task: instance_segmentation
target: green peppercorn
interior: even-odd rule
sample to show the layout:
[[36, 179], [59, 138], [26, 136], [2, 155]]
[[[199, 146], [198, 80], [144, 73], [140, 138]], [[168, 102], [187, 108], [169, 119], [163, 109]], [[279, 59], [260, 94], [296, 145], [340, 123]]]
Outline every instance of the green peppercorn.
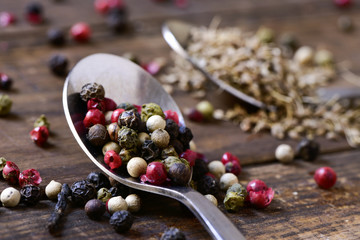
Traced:
[[112, 195], [108, 189], [106, 188], [100, 188], [97, 193], [97, 199], [101, 200], [102, 202], [106, 203], [106, 201], [112, 197]]
[[133, 104], [126, 102], [122, 102], [124, 103], [120, 103], [117, 107], [117, 109], [123, 109], [127, 111], [128, 110], [133, 110], [131, 109], [136, 110], [137, 110], [135, 106]]
[[119, 153], [121, 149], [119, 145], [117, 143], [113, 142], [109, 142], [107, 143], [103, 146], [102, 151], [102, 152], [104, 156], [106, 152], [110, 150], [112, 150], [119, 154]]
[[155, 115], [159, 115], [163, 117], [165, 120], [165, 113], [164, 115], [163, 111], [160, 106], [154, 103], [149, 103], [142, 105], [141, 115], [141, 119], [144, 123], [145, 122], [152, 116]]
[[125, 164], [132, 158], [138, 155], [138, 151], [137, 148], [126, 149], [124, 148], [120, 151], [119, 155], [121, 158], [122, 159], [122, 163]]
[[208, 101], [205, 100], [200, 102], [196, 105], [196, 108], [205, 118], [209, 120], [210, 119], [213, 117], [214, 108], [212, 104]]
[[185, 159], [173, 156], [170, 156], [168, 157], [161, 162], [165, 165], [166, 170], [169, 171], [169, 167], [170, 168], [172, 164], [176, 163], [180, 163], [187, 164], [187, 166], [189, 166], [188, 162]]
[[121, 127], [118, 133], [118, 140], [120, 147], [128, 149], [134, 148], [140, 145], [140, 141], [136, 132], [136, 131], [130, 128], [124, 126], [122, 127]]
[[246, 197], [247, 193], [246, 188], [241, 185], [242, 184], [237, 183], [235, 184], [234, 184], [228, 188], [227, 192], [235, 192], [239, 195], [244, 196]]
[[12, 100], [10, 99], [8, 95], [4, 94], [0, 94], [0, 116], [4, 116], [8, 114], [9, 114], [9, 113], [11, 109], [12, 104]]
[[235, 183], [228, 189], [226, 195], [224, 199], [224, 204], [227, 211], [231, 211], [235, 212], [239, 211], [240, 208], [244, 206], [245, 198], [246, 200], [247, 193], [246, 189], [240, 184], [239, 183]]
[[330, 51], [323, 49], [322, 50], [318, 50], [315, 54], [314, 59], [314, 61], [317, 65], [322, 66], [328, 67], [333, 65], [334, 61], [333, 55]]
[[50, 124], [47, 119], [45, 115], [43, 113], [34, 123], [34, 128], [42, 126], [46, 126], [48, 129], [49, 131], [50, 127]]
[[269, 43], [274, 41], [275, 35], [273, 30], [269, 28], [265, 27], [260, 27], [256, 33], [256, 35], [261, 42], [265, 43]]
[[169, 146], [163, 149], [161, 153], [161, 157], [162, 159], [166, 159], [166, 158], [171, 156], [178, 157], [179, 157], [174, 147], [170, 145]]

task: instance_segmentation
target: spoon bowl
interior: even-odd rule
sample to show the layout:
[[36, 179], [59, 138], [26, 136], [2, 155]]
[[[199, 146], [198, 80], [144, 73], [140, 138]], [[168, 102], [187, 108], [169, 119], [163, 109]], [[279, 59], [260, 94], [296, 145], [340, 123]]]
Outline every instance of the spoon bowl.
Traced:
[[106, 97], [113, 99], [116, 103], [127, 102], [140, 105], [145, 103], [154, 102], [161, 106], [163, 110], [172, 110], [178, 112], [180, 124], [186, 124], [179, 108], [171, 97], [153, 77], [137, 65], [124, 58], [109, 54], [103, 54], [99, 53], [87, 57], [81, 60], [72, 70], [69, 74], [65, 82], [63, 92], [63, 105], [66, 119], [73, 134], [76, 140], [84, 152], [94, 164], [109, 176], [121, 183], [129, 187], [144, 191], [171, 197], [181, 202], [188, 207], [199, 220], [214, 239], [245, 239], [244, 237], [228, 218], [215, 206], [200, 193], [187, 186], [158, 186], [142, 183], [136, 178], [130, 177], [126, 171], [120, 172], [110, 170], [104, 162], [102, 153], [99, 149], [94, 147], [86, 140], [85, 131], [79, 127], [82, 120], [86, 113], [86, 103], [80, 99], [80, 93], [82, 86], [88, 83], [95, 82], [101, 84], [104, 88], [106, 93]]

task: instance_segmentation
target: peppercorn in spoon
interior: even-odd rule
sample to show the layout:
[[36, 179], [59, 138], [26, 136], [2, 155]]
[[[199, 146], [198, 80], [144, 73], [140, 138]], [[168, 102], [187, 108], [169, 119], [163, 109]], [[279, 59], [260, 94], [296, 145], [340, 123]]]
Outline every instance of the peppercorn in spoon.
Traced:
[[215, 206], [200, 193], [187, 186], [157, 186], [145, 183], [141, 183], [139, 179], [131, 177], [126, 173], [116, 172], [112, 171], [104, 162], [104, 157], [99, 149], [91, 145], [86, 139], [85, 132], [78, 128], [78, 122], [86, 112], [86, 107], [80, 98], [80, 92], [83, 85], [96, 82], [102, 85], [106, 92], [106, 96], [113, 99], [116, 103], [127, 102], [140, 105], [151, 102], [157, 103], [164, 110], [172, 110], [177, 112], [179, 116], [179, 121], [183, 126], [185, 124], [179, 108], [171, 97], [154, 78], [137, 65], [126, 59], [114, 55], [106, 54], [94, 54], [83, 59], [72, 69], [65, 82], [63, 92], [63, 105], [66, 118], [70, 128], [75, 138], [80, 146], [89, 158], [104, 172], [109, 176], [129, 187], [174, 198], [188, 207], [204, 226], [214, 239], [245, 239], [244, 237], [228, 218]]

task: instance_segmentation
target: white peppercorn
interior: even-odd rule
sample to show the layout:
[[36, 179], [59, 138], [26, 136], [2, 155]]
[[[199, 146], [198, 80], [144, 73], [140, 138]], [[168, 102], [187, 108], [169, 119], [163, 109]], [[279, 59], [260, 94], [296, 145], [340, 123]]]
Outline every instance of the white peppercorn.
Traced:
[[145, 144], [143, 143], [147, 140], [150, 140], [151, 139], [149, 135], [150, 134], [148, 134], [145, 132], [140, 132], [139, 134], [138, 132], [138, 137], [141, 143], [141, 144]]
[[206, 194], [208, 195], [203, 195], [216, 206], [218, 206], [218, 202], [216, 198], [211, 194]]
[[127, 165], [127, 170], [130, 176], [134, 177], [138, 177], [141, 175], [146, 173], [147, 166], [147, 162], [142, 158], [138, 157], [135, 157], [130, 159]]
[[164, 118], [159, 115], [152, 115], [146, 122], [146, 126], [149, 132], [152, 132], [156, 130], [157, 129], [165, 129], [166, 125], [166, 120], [165, 122]]
[[16, 189], [12, 187], [8, 187], [2, 191], [0, 198], [3, 206], [6, 207], [14, 207], [18, 205], [20, 201], [21, 197], [21, 196], [20, 192]]
[[120, 153], [121, 149], [119, 145], [120, 144], [118, 144], [114, 142], [109, 142], [107, 143], [103, 146], [102, 151], [102, 152], [104, 156], [106, 152], [110, 150], [112, 150], [116, 152], [118, 154]]
[[139, 211], [141, 206], [141, 202], [140, 197], [136, 194], [132, 194], [128, 195], [125, 199], [125, 200], [128, 206], [128, 211], [133, 212], [137, 212]]
[[311, 47], [307, 46], [302, 46], [295, 52], [294, 56], [294, 60], [300, 64], [305, 65], [310, 63], [313, 61], [314, 53], [313, 49]]
[[321, 49], [316, 52], [314, 57], [314, 61], [317, 65], [324, 66], [330, 66], [334, 63], [334, 59], [333, 54], [329, 51], [325, 49]]
[[194, 151], [198, 150], [197, 149], [195, 142], [192, 140], [189, 142], [190, 150]]
[[120, 196], [116, 196], [109, 199], [106, 204], [107, 211], [111, 214], [112, 214], [117, 211], [126, 210], [128, 209], [128, 206], [125, 200]]
[[231, 186], [234, 184], [239, 182], [237, 176], [232, 173], [226, 173], [221, 176], [219, 184], [221, 190], [225, 191]]
[[52, 200], [56, 200], [57, 199], [57, 195], [60, 193], [62, 186], [62, 184], [56, 181], [52, 180], [51, 180], [49, 184], [47, 185], [45, 189], [45, 193], [48, 198]]
[[164, 148], [168, 146], [170, 140], [170, 136], [167, 132], [166, 130], [162, 129], [156, 129], [151, 135], [151, 139], [154, 143], [154, 144], [160, 148]]
[[224, 164], [220, 161], [216, 160], [214, 161], [212, 161], [208, 164], [209, 172], [212, 174], [218, 179], [224, 174], [225, 174], [225, 168]]
[[111, 124], [111, 117], [113, 113], [113, 111], [106, 111], [104, 115], [105, 119], [105, 125], [107, 125]]
[[281, 144], [276, 148], [275, 155], [276, 159], [283, 163], [289, 163], [293, 161], [295, 153], [291, 146], [286, 144]]

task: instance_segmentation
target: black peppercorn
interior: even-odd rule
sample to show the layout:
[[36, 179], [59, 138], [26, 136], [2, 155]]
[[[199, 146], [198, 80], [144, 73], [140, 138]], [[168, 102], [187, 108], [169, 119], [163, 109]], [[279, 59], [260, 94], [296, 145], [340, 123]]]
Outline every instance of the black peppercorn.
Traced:
[[1, 73], [0, 74], [0, 89], [5, 90], [9, 90], [11, 87], [13, 82], [12, 77], [11, 79], [8, 75]]
[[119, 108], [121, 109], [128, 110], [133, 110], [131, 109], [136, 110], [137, 110], [135, 106], [133, 104], [126, 102], [122, 102], [124, 103], [120, 103], [117, 107], [118, 110]]
[[184, 152], [183, 148], [184, 148], [183, 144], [177, 139], [171, 139], [169, 143], [169, 145], [173, 146], [177, 154], [179, 155], [183, 152]]
[[122, 31], [126, 30], [127, 16], [125, 9], [113, 8], [115, 9], [110, 10], [107, 16], [106, 20], [109, 27], [111, 29], [115, 32], [119, 33], [120, 32], [124, 32]]
[[125, 126], [135, 130], [138, 130], [140, 126], [141, 122], [141, 119], [139, 114], [136, 110], [132, 109], [133, 110], [127, 110], [122, 113], [118, 119], [118, 125], [121, 126]]
[[155, 144], [152, 140], [145, 140], [145, 141], [142, 146], [142, 158], [143, 158], [147, 161], [153, 161], [157, 159], [160, 153], [160, 150]]
[[110, 188], [110, 182], [107, 176], [104, 174], [100, 172], [92, 172], [87, 176], [86, 180], [93, 184], [97, 191], [101, 188]]
[[41, 4], [36, 2], [31, 2], [33, 3], [29, 3], [26, 7], [26, 13], [28, 14], [32, 14], [41, 15], [43, 12], [43, 8]]
[[105, 95], [105, 91], [102, 85], [101, 84], [93, 83], [88, 83], [83, 86], [82, 87], [80, 94], [81, 98], [83, 101], [87, 101], [92, 98], [94, 98], [103, 99]]
[[169, 227], [171, 228], [166, 229], [162, 235], [160, 239], [161, 240], [185, 240], [186, 238], [184, 234], [177, 228], [173, 227]]
[[98, 219], [105, 213], [106, 209], [105, 205], [101, 200], [97, 199], [90, 199], [85, 205], [85, 211], [88, 217], [92, 219]]
[[111, 192], [112, 197], [120, 196], [124, 198], [125, 199], [130, 193], [130, 188], [122, 184], [119, 183], [109, 189], [110, 194]]
[[137, 146], [141, 145], [138, 135], [135, 130], [132, 129], [125, 126], [122, 126], [118, 133], [118, 141], [121, 148], [129, 149], [139, 147]]
[[108, 133], [105, 127], [101, 124], [96, 124], [91, 127], [90, 127], [87, 135], [86, 136], [90, 143], [94, 146], [102, 146], [106, 143], [108, 142]]
[[197, 186], [197, 190], [201, 193], [205, 195], [207, 194], [211, 194], [215, 196], [218, 194], [219, 190], [219, 186], [216, 180], [210, 176], [206, 175], [203, 176], [203, 177], [198, 180]]
[[189, 181], [191, 176], [191, 172], [190, 167], [184, 164], [185, 163], [180, 163], [176, 162], [171, 165], [168, 171], [168, 176], [175, 185], [182, 185], [182, 186], [186, 185]]
[[[190, 129], [184, 126], [180, 126], [179, 129], [179, 134], [178, 138], [182, 144], [183, 144], [184, 148], [188, 148], [190, 142], [193, 138], [193, 135]], [[187, 149], [182, 149], [185, 150]]]
[[93, 184], [86, 180], [82, 180], [80, 181], [74, 182], [71, 187], [72, 193], [72, 201], [76, 204], [80, 206], [82, 206], [88, 201], [96, 197], [97, 192]]
[[297, 147], [296, 152], [298, 157], [299, 157], [306, 161], [314, 161], [317, 157], [320, 151], [320, 145], [316, 142], [313, 140], [311, 140], [306, 138], [302, 140], [301, 140]]
[[110, 219], [110, 224], [112, 225], [116, 232], [120, 233], [128, 231], [131, 227], [133, 223], [134, 220], [132, 214], [128, 211], [124, 210], [120, 210], [122, 211], [118, 211], [113, 214]]
[[41, 191], [40, 187], [31, 185], [26, 185], [28, 186], [24, 186], [20, 191], [21, 197], [21, 202], [29, 206], [33, 206], [34, 205], [40, 200], [41, 196]]
[[54, 55], [50, 58], [48, 65], [50, 69], [55, 75], [60, 76], [64, 76], [67, 74], [68, 68], [68, 60], [65, 56], [58, 54]]
[[57, 46], [61, 46], [65, 44], [66, 40], [64, 32], [60, 29], [54, 28], [50, 29], [49, 29], [47, 33], [48, 42], [52, 45]]
[[179, 133], [179, 127], [177, 123], [176, 125], [176, 122], [171, 119], [166, 119], [166, 125], [165, 129], [168, 133], [169, 134], [171, 139], [176, 139], [178, 137]]
[[199, 158], [195, 160], [195, 163], [193, 167], [193, 174], [192, 179], [197, 180], [198, 180], [204, 176], [207, 172], [209, 172], [208, 164], [202, 159]]

